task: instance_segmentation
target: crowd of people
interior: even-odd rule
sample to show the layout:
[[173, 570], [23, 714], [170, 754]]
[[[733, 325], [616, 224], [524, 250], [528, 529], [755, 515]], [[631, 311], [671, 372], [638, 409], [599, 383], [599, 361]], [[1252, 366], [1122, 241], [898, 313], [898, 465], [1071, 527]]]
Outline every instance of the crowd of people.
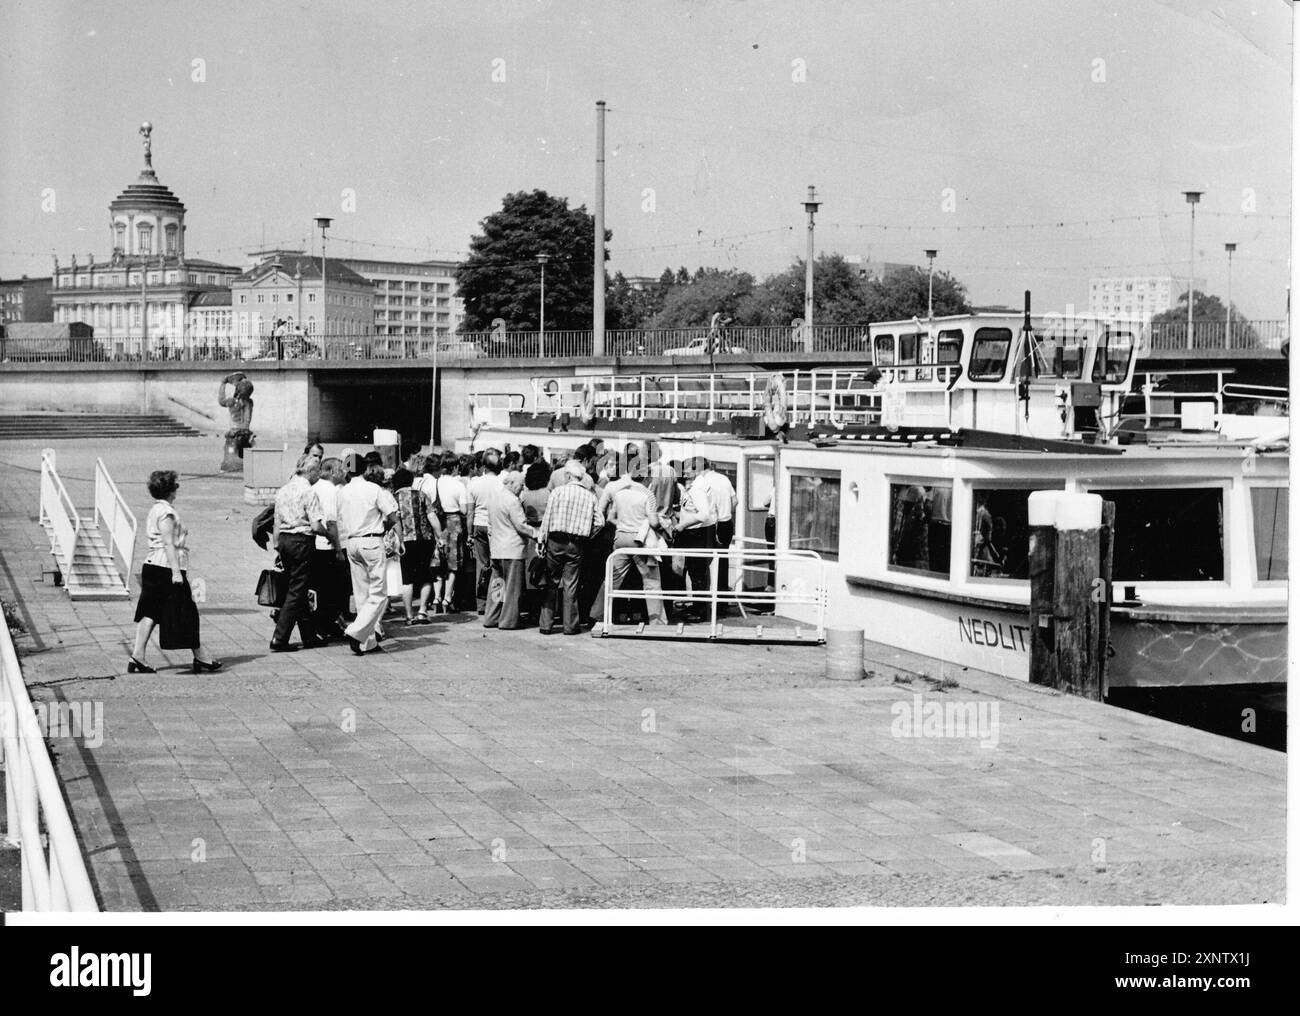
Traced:
[[[637, 581], [645, 596], [620, 600], [620, 617], [653, 625], [704, 619], [713, 557], [679, 552], [728, 548], [735, 530], [736, 492], [729, 479], [704, 458], [664, 462], [655, 441], [640, 441], [612, 450], [598, 439], [578, 447], [565, 461], [548, 462], [537, 446], [463, 454], [435, 449], [387, 469], [378, 451], [327, 456], [321, 444], [308, 444], [263, 520], [282, 572], [283, 594], [268, 647], [273, 653], [292, 652], [342, 641], [357, 655], [384, 651], [385, 620], [397, 600], [398, 619], [413, 627], [431, 623], [435, 616], [476, 611], [485, 627], [508, 631], [534, 627], [544, 634], [578, 634], [591, 629], [603, 613], [606, 565], [616, 548], [651, 551], [615, 557], [611, 573], [615, 590]], [[186, 604], [184, 642], [194, 653], [195, 671], [221, 667], [202, 648], [184, 563], [185, 532], [174, 509], [176, 474], [160, 471], [149, 481], [157, 501], [147, 520], [150, 547], [137, 619], [140, 623], [128, 670], [150, 672], [143, 654], [154, 623], [178, 616], [172, 603]], [[727, 555], [717, 555], [718, 589], [728, 588]]]

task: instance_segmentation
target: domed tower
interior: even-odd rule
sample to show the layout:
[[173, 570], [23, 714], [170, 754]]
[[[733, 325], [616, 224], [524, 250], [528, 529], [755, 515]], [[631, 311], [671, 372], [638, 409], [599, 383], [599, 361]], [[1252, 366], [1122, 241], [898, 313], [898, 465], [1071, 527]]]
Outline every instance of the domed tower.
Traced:
[[185, 207], [170, 190], [159, 182], [152, 166], [151, 145], [152, 125], [146, 120], [138, 130], [144, 139], [144, 167], [137, 181], [129, 186], [110, 203], [110, 223], [114, 261], [120, 261], [122, 257], [156, 259], [161, 255], [173, 263], [184, 261]]

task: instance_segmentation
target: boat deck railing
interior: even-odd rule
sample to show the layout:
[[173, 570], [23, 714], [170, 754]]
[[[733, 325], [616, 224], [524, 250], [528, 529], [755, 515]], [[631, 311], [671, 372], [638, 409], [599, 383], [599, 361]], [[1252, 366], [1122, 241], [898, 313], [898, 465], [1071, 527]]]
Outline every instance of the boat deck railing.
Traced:
[[832, 424], [874, 425], [881, 422], [885, 396], [891, 392], [929, 392], [943, 403], [945, 415], [950, 405], [950, 389], [961, 371], [957, 364], [934, 364], [860, 369], [824, 369], [771, 372], [751, 371], [656, 375], [593, 375], [570, 377], [532, 377], [532, 414], [565, 414], [579, 418], [663, 420], [673, 423], [696, 421], [711, 424], [739, 415], [754, 417], [770, 413], [781, 414], [791, 425]]
[[[1181, 422], [1185, 418], [1181, 408], [1188, 403], [1212, 403], [1215, 416], [1223, 415], [1227, 403], [1237, 403], [1237, 408], [1246, 410], [1245, 415], [1253, 415], [1265, 406], [1280, 407], [1284, 412], [1289, 406], [1289, 392], [1286, 388], [1227, 381], [1234, 372], [1234, 368], [1141, 372], [1135, 376], [1136, 387], [1143, 399], [1143, 407], [1148, 427], [1171, 421]], [[1160, 383], [1174, 378], [1174, 387], [1157, 387]]]

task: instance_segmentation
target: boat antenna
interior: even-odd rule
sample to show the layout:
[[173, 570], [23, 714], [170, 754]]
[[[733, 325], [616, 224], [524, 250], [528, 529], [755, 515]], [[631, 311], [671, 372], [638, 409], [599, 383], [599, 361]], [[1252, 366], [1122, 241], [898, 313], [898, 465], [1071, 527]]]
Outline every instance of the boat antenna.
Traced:
[[1032, 354], [1032, 347], [1034, 340], [1031, 321], [1031, 292], [1027, 289], [1024, 293], [1024, 316], [1021, 334], [1021, 358], [1019, 366], [1019, 379], [1017, 387], [1017, 398], [1024, 403], [1024, 417], [1027, 423], [1029, 416], [1029, 381], [1033, 373]]

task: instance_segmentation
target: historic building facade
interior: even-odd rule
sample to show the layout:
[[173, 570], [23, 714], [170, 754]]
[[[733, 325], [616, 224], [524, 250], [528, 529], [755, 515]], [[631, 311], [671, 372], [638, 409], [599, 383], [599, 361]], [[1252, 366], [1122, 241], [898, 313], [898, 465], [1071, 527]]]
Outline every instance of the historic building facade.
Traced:
[[55, 257], [52, 298], [54, 321], [63, 323], [80, 322], [93, 326], [96, 340], [115, 356], [164, 357], [182, 352], [192, 340], [189, 330], [190, 309], [200, 294], [223, 289], [240, 274], [237, 267], [185, 257], [185, 207], [168, 188], [160, 183], [152, 166], [151, 138], [152, 126], [146, 122], [139, 130], [144, 139], [144, 167], [138, 179], [109, 203], [111, 252], [109, 260], [97, 261], [92, 253], [81, 263], [74, 253], [70, 265], [62, 265]]
[[350, 269], [343, 261], [326, 258], [323, 284], [321, 259], [298, 251], [265, 251], [263, 259], [232, 282], [230, 288], [230, 306], [233, 343], [244, 348], [254, 336], [269, 337], [278, 333], [302, 334], [315, 340], [354, 340], [372, 335], [374, 331], [374, 287], [369, 281]]

